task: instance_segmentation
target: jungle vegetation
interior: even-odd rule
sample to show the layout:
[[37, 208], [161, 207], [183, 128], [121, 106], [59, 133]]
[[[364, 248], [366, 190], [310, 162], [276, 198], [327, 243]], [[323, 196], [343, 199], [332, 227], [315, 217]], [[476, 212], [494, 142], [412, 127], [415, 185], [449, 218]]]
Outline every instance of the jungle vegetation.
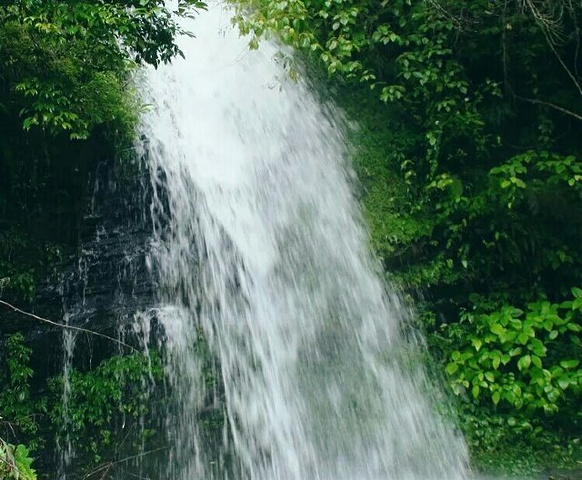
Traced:
[[[390, 281], [405, 293], [418, 312], [418, 326], [427, 336], [431, 364], [449, 390], [476, 468], [522, 474], [554, 465], [572, 465], [581, 460], [582, 404], [582, 89], [581, 35], [582, 3], [571, 0], [237, 0], [235, 22], [254, 49], [269, 35], [295, 47], [309, 67], [306, 74], [321, 78], [323, 87], [357, 124], [350, 133], [371, 244]], [[132, 140], [139, 105], [129, 86], [132, 71], [142, 64], [157, 65], [180, 53], [173, 40], [180, 30], [169, 10], [158, 0], [78, 1], [74, 9], [64, 2], [23, 0], [0, 2], [0, 283], [0, 296], [24, 304], [34, 298], [36, 285], [76, 245], [80, 206], [89, 166], [99, 157], [118, 154]], [[20, 424], [15, 419], [56, 415], [49, 393], [31, 417], [28, 383], [33, 376], [24, 339], [4, 336], [1, 373], [0, 417], [16, 427], [22, 446], [12, 446], [11, 429], [5, 429], [0, 454], [0, 478], [19, 478], [1, 465], [18, 462], [23, 472], [30, 468], [28, 449], [43, 449], [37, 425]], [[139, 368], [139, 361], [129, 355], [75, 377], [75, 382], [99, 382], [100, 369]], [[80, 413], [82, 434], [97, 435], [101, 425]], [[86, 455], [102, 457], [108, 449], [103, 436]], [[184, 15], [203, 6], [200, 2], [181, 1], [178, 14]], [[78, 412], [90, 412], [90, 406], [79, 399]], [[100, 407], [114, 419], [116, 405]]]
[[[101, 160], [122, 156], [133, 141], [141, 105], [132, 86], [132, 74], [143, 65], [156, 66], [181, 54], [175, 42], [177, 35], [183, 33], [178, 23], [179, 17], [190, 16], [206, 5], [199, 0], [179, 0], [170, 10], [162, 0], [83, 0], [72, 2], [45, 0], [5, 0], [0, 4], [0, 299], [26, 307], [34, 301], [40, 281], [57, 270], [64, 259], [74, 254], [79, 242], [82, 201], [87, 193], [89, 171]], [[30, 457], [51, 457], [64, 426], [61, 413], [62, 377], [38, 378], [31, 366], [33, 353], [21, 334], [7, 331], [0, 324], [0, 423], [0, 478], [28, 480], [36, 478]], [[154, 382], [160, 380], [161, 368], [153, 356], [125, 355], [110, 357], [88, 369], [72, 371], [71, 422], [65, 427], [82, 449], [83, 473], [102, 465], [101, 476], [111, 471], [112, 460], [119, 459], [111, 432], [115, 425], [136, 423], [146, 407], [143, 376]], [[147, 427], [136, 440], [142, 442], [149, 434]], [[40, 465], [39, 478], [50, 472]], [[0, 319], [9, 311], [3, 304]]]

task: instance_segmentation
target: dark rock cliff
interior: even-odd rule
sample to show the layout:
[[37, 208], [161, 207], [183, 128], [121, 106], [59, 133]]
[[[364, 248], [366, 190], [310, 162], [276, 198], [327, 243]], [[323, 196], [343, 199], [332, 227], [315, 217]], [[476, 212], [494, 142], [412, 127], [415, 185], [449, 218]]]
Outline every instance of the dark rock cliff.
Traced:
[[[96, 163], [90, 171], [78, 223], [78, 236], [77, 247], [58, 269], [40, 283], [34, 302], [22, 308], [55, 322], [78, 326], [116, 337], [119, 329], [131, 321], [134, 314], [151, 306], [154, 300], [152, 277], [146, 265], [146, 257], [151, 229], [149, 211], [150, 197], [149, 176], [147, 170], [138, 162], [121, 165], [111, 160]], [[60, 369], [62, 354], [62, 329], [39, 321], [3, 307], [1, 333], [7, 335], [17, 331], [24, 332], [34, 352], [33, 368], [49, 376]], [[83, 333], [78, 340], [75, 357], [81, 363], [98, 361], [119, 346], [114, 343]]]

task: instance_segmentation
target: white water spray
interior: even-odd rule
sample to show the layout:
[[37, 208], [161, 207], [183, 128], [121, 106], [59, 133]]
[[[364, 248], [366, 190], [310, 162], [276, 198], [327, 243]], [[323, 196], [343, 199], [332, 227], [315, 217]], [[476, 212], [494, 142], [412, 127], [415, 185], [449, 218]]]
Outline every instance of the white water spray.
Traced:
[[[387, 294], [369, 254], [367, 238], [350, 186], [345, 139], [332, 109], [318, 103], [305, 85], [288, 80], [283, 68], [273, 60], [278, 49], [265, 41], [258, 51], [250, 51], [229, 24], [229, 14], [216, 7], [193, 23], [197, 38], [184, 40], [181, 46], [187, 58], [148, 72], [143, 94], [154, 109], [143, 120], [144, 147], [155, 192], [152, 210], [155, 228], [151, 258], [153, 272], [157, 274], [162, 305], [159, 317], [165, 331], [170, 382], [178, 410], [167, 424], [173, 444], [167, 479], [228, 478], [259, 480], [453, 480], [467, 478], [464, 443], [432, 411], [429, 386], [421, 367], [401, 359], [414, 350], [401, 339], [398, 326], [404, 315], [396, 296]], [[206, 462], [195, 412], [203, 403], [200, 361], [194, 351], [200, 326], [219, 363], [229, 427], [225, 438], [235, 458], [229, 467]]]

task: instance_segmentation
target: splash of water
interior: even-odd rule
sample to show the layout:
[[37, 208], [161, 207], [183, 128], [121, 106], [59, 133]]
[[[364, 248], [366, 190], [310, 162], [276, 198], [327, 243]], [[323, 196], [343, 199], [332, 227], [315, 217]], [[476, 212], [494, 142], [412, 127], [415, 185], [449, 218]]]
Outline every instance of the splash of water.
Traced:
[[[229, 14], [216, 7], [195, 22], [196, 38], [182, 40], [186, 59], [147, 73], [143, 93], [154, 108], [143, 119], [144, 148], [155, 194], [151, 209], [155, 227], [151, 257], [152, 270], [157, 274], [161, 304], [160, 314], [170, 358], [167, 366], [178, 411], [169, 425], [174, 446], [167, 478], [177, 480], [200, 478], [242, 478], [256, 480], [466, 479], [466, 453], [463, 443], [432, 410], [430, 388], [421, 366], [401, 360], [415, 350], [403, 341], [399, 328], [405, 313], [395, 295], [387, 293], [368, 251], [367, 238], [351, 188], [345, 138], [333, 108], [320, 105], [306, 85], [288, 80], [283, 68], [273, 60], [278, 48], [266, 42], [253, 52], [229, 25]], [[200, 326], [219, 364], [228, 424], [228, 440], [236, 460], [230, 468], [207, 464], [195, 413], [204, 400], [200, 361], [194, 351]]]

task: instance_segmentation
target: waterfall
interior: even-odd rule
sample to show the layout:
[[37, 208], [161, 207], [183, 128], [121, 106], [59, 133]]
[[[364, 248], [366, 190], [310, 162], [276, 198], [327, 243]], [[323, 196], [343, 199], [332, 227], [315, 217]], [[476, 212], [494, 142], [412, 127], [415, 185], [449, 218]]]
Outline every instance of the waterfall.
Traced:
[[[403, 340], [401, 325], [408, 315], [395, 294], [387, 291], [369, 251], [367, 236], [351, 187], [352, 177], [340, 113], [331, 106], [320, 104], [306, 83], [292, 81], [276, 59], [279, 47], [266, 41], [254, 52], [230, 25], [229, 12], [215, 6], [191, 25], [197, 38], [182, 38], [181, 46], [186, 58], [146, 72], [141, 87], [150, 111], [143, 116], [142, 147], [151, 174], [153, 231], [149, 261], [157, 283], [159, 306], [155, 315], [163, 330], [170, 397], [165, 427], [172, 446], [163, 477], [172, 480], [223, 478], [262, 480], [363, 480], [464, 479], [468, 474], [464, 442], [434, 411], [434, 394], [423, 370], [414, 360], [418, 348]], [[209, 396], [215, 398], [215, 408], [223, 409], [227, 420], [221, 440], [222, 461], [208, 453], [198, 415]], [[203, 364], [198, 350], [202, 337], [215, 361], [221, 384], [211, 393], [202, 378]]]

